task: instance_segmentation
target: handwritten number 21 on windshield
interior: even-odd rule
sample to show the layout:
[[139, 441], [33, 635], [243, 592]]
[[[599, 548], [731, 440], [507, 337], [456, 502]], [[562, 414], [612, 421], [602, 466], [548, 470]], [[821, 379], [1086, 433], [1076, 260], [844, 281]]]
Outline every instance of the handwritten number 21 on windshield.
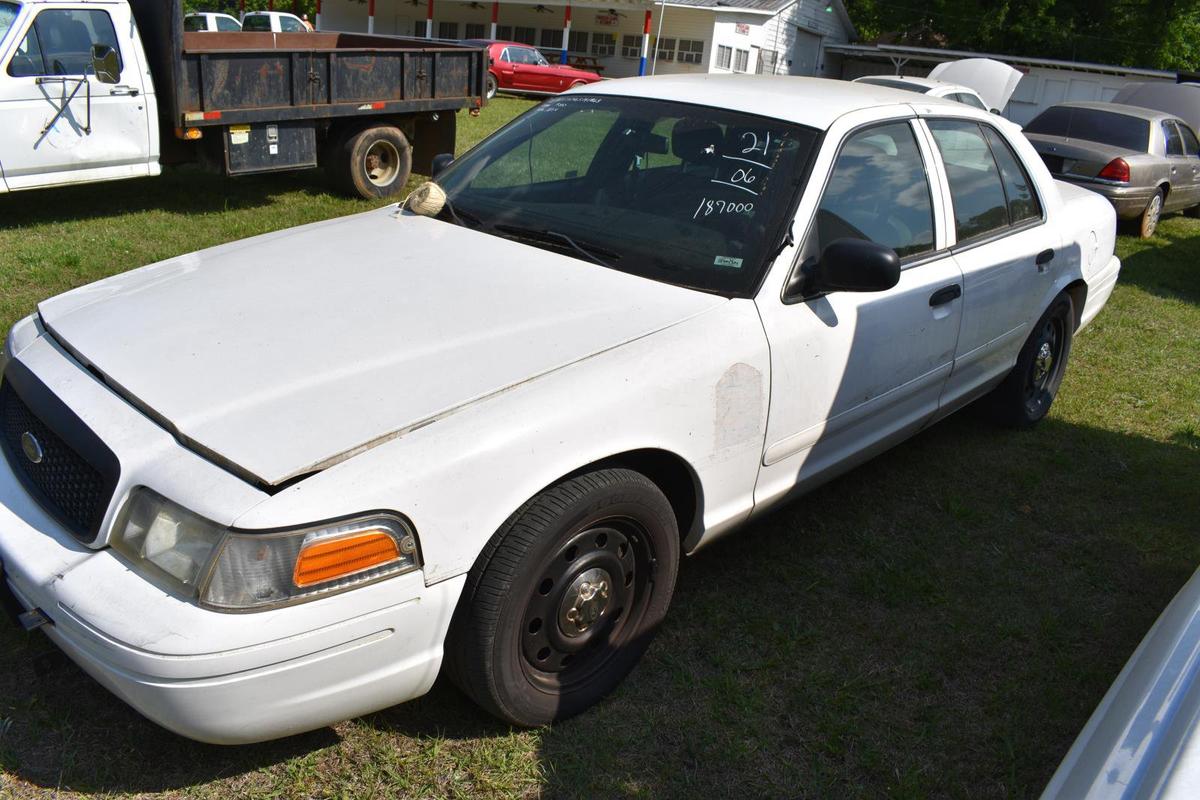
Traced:
[[752, 153], [761, 152], [763, 156], [767, 156], [770, 143], [770, 133], [765, 131], [764, 136], [760, 143], [758, 135], [750, 131], [746, 131], [741, 134], [743, 148], [741, 152], [743, 155]]

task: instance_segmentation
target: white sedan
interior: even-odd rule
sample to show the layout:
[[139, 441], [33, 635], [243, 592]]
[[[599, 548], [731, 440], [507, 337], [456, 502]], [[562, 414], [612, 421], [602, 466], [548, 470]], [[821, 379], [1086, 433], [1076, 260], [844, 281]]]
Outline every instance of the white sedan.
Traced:
[[1099, 195], [1054, 182], [1025, 138], [983, 110], [879, 87], [791, 77], [694, 75], [607, 81], [545, 101], [452, 163], [404, 209], [389, 208], [240, 241], [134, 270], [48, 300], [9, 333], [0, 396], [0, 562], [29, 628], [40, 628], [97, 680], [157, 723], [195, 739], [229, 744], [284, 736], [383, 708], [424, 694], [442, 669], [482, 706], [511, 723], [534, 726], [574, 715], [600, 700], [634, 667], [667, 613], [681, 559], [768, 510], [981, 398], [1003, 423], [1029, 427], [1047, 414], [1064, 374], [1073, 336], [1102, 309], [1118, 276], [1112, 208]]

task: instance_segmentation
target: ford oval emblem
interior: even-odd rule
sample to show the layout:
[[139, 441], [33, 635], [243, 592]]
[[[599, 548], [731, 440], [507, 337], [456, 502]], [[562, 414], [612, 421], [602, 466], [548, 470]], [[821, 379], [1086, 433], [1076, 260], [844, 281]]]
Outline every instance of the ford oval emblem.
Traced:
[[34, 464], [40, 464], [43, 460], [44, 456], [44, 452], [41, 444], [31, 431], [25, 431], [21, 437], [21, 442], [23, 453], [30, 462]]

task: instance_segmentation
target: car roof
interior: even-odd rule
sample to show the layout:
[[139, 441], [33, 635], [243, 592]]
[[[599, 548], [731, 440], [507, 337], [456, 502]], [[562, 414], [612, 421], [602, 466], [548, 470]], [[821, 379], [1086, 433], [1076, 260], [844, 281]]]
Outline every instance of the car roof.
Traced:
[[1070, 101], [1056, 104], [1052, 107], [1082, 108], [1103, 111], [1131, 116], [1151, 121], [1159, 121], [1178, 118], [1174, 115], [1169, 113], [1137, 106], [1098, 101]]
[[915, 102], [944, 106], [958, 115], [972, 113], [982, 116], [983, 112], [953, 101], [927, 96], [918, 100], [911, 91], [848, 81], [780, 75], [719, 74], [697, 73], [614, 79], [588, 85], [577, 93], [625, 96], [667, 100], [726, 109], [778, 119], [825, 130], [839, 117], [854, 111], [882, 106], [909, 105]]

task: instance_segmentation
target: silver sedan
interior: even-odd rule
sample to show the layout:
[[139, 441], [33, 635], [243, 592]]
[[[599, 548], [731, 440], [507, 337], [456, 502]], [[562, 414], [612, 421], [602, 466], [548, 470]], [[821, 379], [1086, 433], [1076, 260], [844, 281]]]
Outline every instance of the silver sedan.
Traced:
[[1170, 114], [1138, 107], [1100, 102], [1072, 102], [1051, 106], [1029, 123], [1023, 130], [1055, 178], [1081, 185], [1109, 198], [1121, 219], [1135, 221], [1141, 237], [1152, 237], [1162, 213], [1184, 210], [1194, 213], [1200, 204], [1200, 139], [1186, 123]]

